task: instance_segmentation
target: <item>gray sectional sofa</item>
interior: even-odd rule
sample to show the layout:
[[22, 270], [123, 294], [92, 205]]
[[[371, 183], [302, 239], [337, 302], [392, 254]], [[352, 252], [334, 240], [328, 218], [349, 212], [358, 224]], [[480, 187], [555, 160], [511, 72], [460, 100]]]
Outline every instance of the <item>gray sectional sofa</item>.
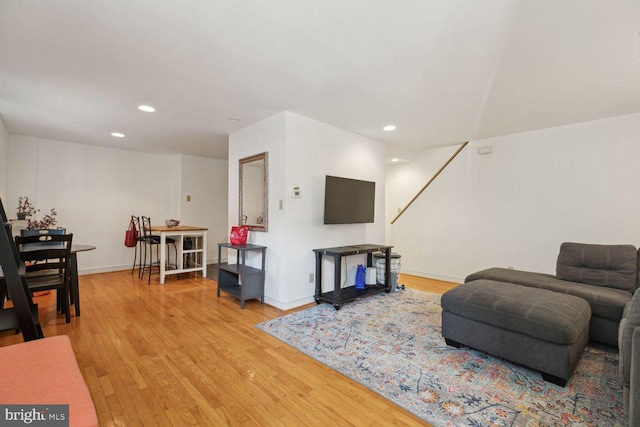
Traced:
[[640, 292], [635, 292], [632, 299], [625, 308], [619, 330], [619, 369], [623, 385], [624, 401], [625, 410], [629, 417], [629, 426], [640, 426]]
[[591, 341], [617, 346], [618, 340], [618, 328], [625, 306], [630, 300], [638, 284], [638, 251], [633, 245], [598, 245], [566, 242], [562, 244], [558, 255], [555, 275], [500, 268], [492, 268], [476, 272], [466, 277], [465, 282], [484, 279], [516, 284], [523, 286], [534, 287], [581, 297], [589, 303], [592, 313], [589, 328]]
[[624, 405], [629, 417], [629, 426], [640, 426], [640, 292], [635, 291], [640, 285], [640, 262], [639, 251], [632, 245], [601, 245], [566, 242], [562, 244], [558, 255], [555, 275], [500, 268], [491, 268], [471, 274], [465, 279], [465, 284], [486, 286], [486, 281], [508, 283], [520, 286], [537, 288], [582, 298], [589, 304], [591, 312], [589, 323], [589, 340], [618, 347], [620, 357], [619, 361], [620, 373], [624, 388]]

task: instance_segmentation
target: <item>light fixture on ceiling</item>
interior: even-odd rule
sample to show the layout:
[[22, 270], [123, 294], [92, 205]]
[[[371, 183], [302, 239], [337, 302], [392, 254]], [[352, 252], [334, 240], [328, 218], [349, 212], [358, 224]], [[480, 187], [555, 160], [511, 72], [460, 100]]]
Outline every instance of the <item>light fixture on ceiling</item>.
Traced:
[[229, 117], [228, 120], [233, 122], [237, 122], [241, 120], [237, 117], [231, 116], [233, 117]]
[[384, 131], [392, 131], [396, 130], [396, 126], [394, 125], [388, 125], [383, 128]]
[[111, 135], [118, 138], [124, 138], [125, 136], [126, 135], [120, 132], [112, 132]]
[[411, 160], [405, 157], [392, 157], [390, 158], [386, 158], [385, 160], [385, 164], [390, 165], [396, 165], [410, 162]]
[[139, 104], [138, 109], [145, 112], [154, 112], [157, 110], [153, 107], [148, 105], [140, 105]]

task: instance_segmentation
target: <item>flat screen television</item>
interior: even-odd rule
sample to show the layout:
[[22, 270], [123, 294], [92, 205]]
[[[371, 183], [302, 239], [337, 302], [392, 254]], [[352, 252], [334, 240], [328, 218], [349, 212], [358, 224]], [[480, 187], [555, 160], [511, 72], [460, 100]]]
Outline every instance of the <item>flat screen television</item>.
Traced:
[[341, 224], [374, 223], [375, 193], [375, 182], [352, 179], [326, 175], [325, 185], [324, 224]]

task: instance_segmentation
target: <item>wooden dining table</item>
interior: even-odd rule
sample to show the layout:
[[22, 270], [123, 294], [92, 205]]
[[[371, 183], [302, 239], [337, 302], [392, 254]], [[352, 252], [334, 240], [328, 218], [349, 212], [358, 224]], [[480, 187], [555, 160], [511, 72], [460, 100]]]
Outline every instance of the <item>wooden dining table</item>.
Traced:
[[76, 316], [80, 316], [80, 306], [78, 270], [77, 253], [95, 250], [97, 246], [90, 245], [76, 244], [72, 244], [71, 250], [70, 263], [70, 280], [71, 302], [74, 305]]
[[[170, 227], [158, 225], [152, 225], [150, 229], [152, 233], [160, 235], [160, 283], [164, 285], [166, 276], [190, 272], [201, 272], [202, 276], [206, 278], [207, 272], [207, 234], [208, 228], [204, 227], [181, 225]], [[174, 238], [176, 246], [176, 263], [173, 268], [167, 268], [167, 237]]]

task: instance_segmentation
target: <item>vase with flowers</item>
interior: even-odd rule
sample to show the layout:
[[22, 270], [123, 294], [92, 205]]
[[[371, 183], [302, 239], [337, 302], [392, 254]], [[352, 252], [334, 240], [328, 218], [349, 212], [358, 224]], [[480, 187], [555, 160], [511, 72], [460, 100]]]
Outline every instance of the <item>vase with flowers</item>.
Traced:
[[53, 228], [57, 223], [57, 212], [54, 208], [51, 209], [49, 214], [45, 215], [41, 220], [30, 220], [27, 227], [28, 230], [41, 229], [49, 229]]
[[37, 212], [37, 209], [33, 206], [29, 200], [27, 196], [19, 198], [19, 203], [17, 211], [17, 216], [19, 220], [23, 220], [30, 216], [31, 216]]

